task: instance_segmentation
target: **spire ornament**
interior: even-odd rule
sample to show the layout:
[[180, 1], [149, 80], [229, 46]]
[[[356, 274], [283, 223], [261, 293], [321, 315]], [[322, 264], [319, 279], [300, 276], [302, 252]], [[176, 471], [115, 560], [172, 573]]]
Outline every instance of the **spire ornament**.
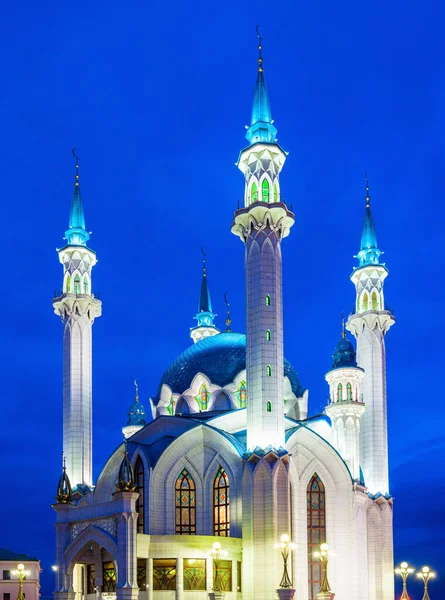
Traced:
[[79, 169], [79, 158], [76, 152], [76, 148], [72, 148], [72, 154], [75, 160], [75, 177], [74, 188], [70, 212], [69, 227], [65, 234], [65, 238], [69, 245], [85, 246], [90, 237], [85, 225], [85, 220], [82, 199], [80, 190]]
[[366, 207], [369, 208], [370, 206], [370, 194], [369, 185], [368, 176], [367, 172], [365, 172], [366, 186]]
[[63, 451], [62, 453], [63, 467], [63, 471], [58, 483], [56, 499], [58, 503], [69, 504], [72, 500], [72, 490], [70, 481], [68, 476], [66, 472], [66, 458]]
[[258, 37], [258, 70], [259, 72], [263, 71], [262, 65], [263, 61], [262, 54], [262, 38], [259, 32], [259, 25], [256, 25], [256, 33]]
[[118, 492], [134, 492], [137, 487], [134, 482], [134, 472], [128, 457], [127, 444], [126, 439], [124, 442], [124, 457], [121, 464], [119, 471], [119, 475], [118, 482], [116, 488]]
[[224, 298], [227, 308], [225, 324], [226, 322], [226, 332], [231, 332], [230, 325], [231, 327], [231, 314], [230, 309], [231, 305], [228, 300], [227, 297], [227, 292], [224, 293]]
[[346, 335], [345, 321], [344, 314], [342, 311], [342, 332], [341, 336], [343, 340], [345, 340], [347, 336]]
[[135, 390], [135, 402], [139, 402], [139, 387], [136, 379], [134, 380]]
[[203, 256], [203, 264], [202, 273], [203, 277], [206, 277], [206, 254], [204, 250], [204, 246], [202, 247], [201, 248], [201, 252]]

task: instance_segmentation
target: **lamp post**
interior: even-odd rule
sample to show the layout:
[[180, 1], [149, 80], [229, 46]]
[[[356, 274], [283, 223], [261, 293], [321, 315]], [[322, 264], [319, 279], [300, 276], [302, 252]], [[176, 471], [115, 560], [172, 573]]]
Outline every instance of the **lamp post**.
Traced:
[[408, 566], [408, 562], [402, 562], [399, 567], [394, 570], [396, 574], [401, 576], [403, 584], [403, 591], [400, 600], [410, 600], [407, 590], [407, 586], [406, 582], [409, 575], [413, 573], [415, 569]]
[[31, 572], [27, 571], [22, 563], [21, 563], [17, 565], [17, 569], [13, 571], [13, 575], [18, 578], [19, 584], [19, 592], [17, 598], [17, 600], [25, 600], [25, 597], [23, 593], [23, 581], [30, 573]]
[[320, 589], [320, 593], [326, 594], [330, 592], [331, 590], [328, 579], [327, 571], [328, 559], [329, 555], [328, 550], [328, 544], [324, 543], [320, 545], [320, 552], [314, 552], [314, 556], [320, 559], [322, 566], [322, 581]]
[[283, 573], [279, 587], [285, 589], [292, 588], [292, 582], [289, 576], [288, 569], [288, 560], [291, 550], [295, 548], [295, 544], [291, 543], [289, 535], [283, 534], [280, 539], [280, 543], [274, 545], [274, 547], [280, 549], [282, 554], [283, 562]]
[[430, 597], [428, 591], [428, 584], [429, 580], [435, 577], [436, 575], [428, 566], [424, 566], [421, 570], [421, 571], [416, 574], [418, 578], [422, 579], [424, 583], [424, 594], [422, 600], [430, 600]]
[[227, 553], [221, 549], [221, 544], [218, 542], [214, 542], [210, 553], [212, 557], [214, 566], [213, 591], [219, 593], [223, 592], [222, 585], [220, 570], [220, 562]]

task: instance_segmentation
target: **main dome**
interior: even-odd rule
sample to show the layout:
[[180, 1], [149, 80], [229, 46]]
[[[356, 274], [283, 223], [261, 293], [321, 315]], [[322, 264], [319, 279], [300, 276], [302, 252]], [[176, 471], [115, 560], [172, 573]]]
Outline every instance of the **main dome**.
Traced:
[[[161, 387], [165, 384], [170, 387], [173, 393], [181, 394], [190, 388], [192, 381], [198, 372], [205, 374], [213, 384], [223, 387], [231, 383], [240, 372], [246, 369], [246, 338], [245, 334], [226, 332], [203, 339], [185, 350], [173, 361], [164, 373], [159, 384], [156, 401], [160, 399]], [[301, 385], [298, 374], [289, 362], [285, 358], [284, 363], [284, 375], [288, 377], [294, 394], [298, 397], [302, 397], [304, 389]]]

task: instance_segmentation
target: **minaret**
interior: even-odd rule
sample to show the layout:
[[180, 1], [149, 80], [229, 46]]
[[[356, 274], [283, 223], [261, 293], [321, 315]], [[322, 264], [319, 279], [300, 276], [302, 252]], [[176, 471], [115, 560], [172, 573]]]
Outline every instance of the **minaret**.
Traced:
[[389, 310], [385, 309], [383, 287], [388, 271], [385, 265], [378, 262], [382, 253], [378, 248], [371, 208], [369, 186], [366, 177], [366, 203], [360, 250], [357, 256], [360, 265], [352, 272], [351, 279], [356, 289], [356, 312], [349, 317], [347, 327], [357, 339], [357, 363], [365, 372], [363, 384], [363, 397], [366, 409], [361, 421], [360, 452], [360, 461], [366, 485], [370, 493], [375, 494], [379, 492], [383, 495], [389, 493], [388, 472], [387, 411], [386, 386], [386, 369], [385, 334], [395, 321], [394, 317]]
[[197, 321], [197, 326], [191, 329], [190, 335], [195, 343], [203, 339], [220, 333], [220, 330], [214, 326], [214, 319], [216, 315], [212, 311], [212, 307], [210, 294], [208, 284], [206, 264], [206, 255], [203, 248], [201, 250], [203, 257], [202, 280], [198, 307], [198, 311], [195, 317]]
[[139, 394], [137, 381], [135, 379], [134, 383], [135, 387], [135, 396], [134, 401], [130, 407], [128, 414], [127, 425], [122, 428], [125, 439], [127, 439], [133, 435], [138, 431], [144, 427], [146, 423], [146, 415], [145, 410], [142, 404], [139, 400]]
[[261, 37], [259, 41], [258, 70], [253, 105], [251, 123], [247, 130], [248, 147], [241, 151], [237, 165], [245, 177], [244, 207], [235, 212], [232, 232], [240, 237], [245, 245], [245, 261], [247, 324], [246, 361], [248, 398], [247, 409], [247, 448], [251, 451], [257, 447], [264, 448], [271, 446], [275, 448], [284, 447], [285, 440], [284, 427], [283, 372], [282, 262], [281, 251], [281, 240], [288, 235], [295, 218], [280, 197], [279, 175], [287, 155], [276, 141], [276, 131], [271, 115], [270, 104], [264, 76]]
[[332, 368], [326, 375], [330, 390], [330, 403], [325, 410], [331, 420], [334, 437], [334, 445], [347, 464], [354, 480], [360, 480], [360, 420], [365, 410], [365, 406], [362, 400], [361, 388], [364, 372], [357, 364], [353, 344], [347, 339], [344, 319], [342, 319], [342, 335], [334, 350]]
[[101, 302], [92, 295], [91, 271], [96, 262], [96, 253], [86, 246], [89, 236], [86, 230], [80, 187], [78, 158], [74, 148], [75, 164], [75, 181], [68, 229], [65, 233], [67, 245], [58, 251], [60, 261], [64, 268], [62, 293], [53, 299], [54, 312], [61, 317], [64, 326], [63, 341], [63, 445], [66, 456], [66, 466], [69, 477], [73, 486], [80, 485], [92, 487], [92, 325], [95, 318], [101, 315]]

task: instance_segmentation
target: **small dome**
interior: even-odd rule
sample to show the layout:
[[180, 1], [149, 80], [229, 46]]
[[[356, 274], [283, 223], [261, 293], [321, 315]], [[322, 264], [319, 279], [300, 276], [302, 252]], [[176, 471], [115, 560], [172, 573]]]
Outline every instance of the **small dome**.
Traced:
[[333, 361], [332, 365], [332, 369], [335, 369], [345, 367], [357, 367], [355, 351], [353, 344], [346, 337], [342, 337], [342, 339], [336, 344], [334, 352], [332, 356]]
[[[203, 339], [188, 348], [174, 360], [162, 376], [157, 393], [157, 400], [159, 400], [163, 383], [168, 385], [174, 393], [181, 394], [188, 390], [195, 376], [199, 373], [205, 374], [213, 384], [223, 387], [233, 382], [237, 375], [246, 368], [246, 335], [232, 332], [225, 332]], [[304, 389], [301, 384], [297, 372], [285, 358], [284, 363], [284, 375], [289, 378], [293, 392], [298, 398], [303, 395]]]
[[139, 426], [144, 426], [146, 423], [146, 414], [145, 410], [143, 406], [137, 396], [135, 400], [129, 409], [128, 416], [127, 425]]

